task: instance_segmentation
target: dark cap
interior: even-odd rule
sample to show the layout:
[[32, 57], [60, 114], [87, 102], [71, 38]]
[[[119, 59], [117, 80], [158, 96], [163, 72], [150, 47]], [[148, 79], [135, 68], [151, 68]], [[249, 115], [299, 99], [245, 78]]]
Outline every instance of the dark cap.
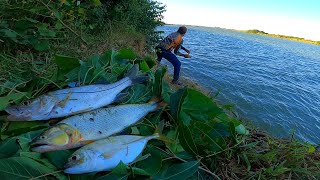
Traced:
[[184, 26], [180, 26], [177, 32], [181, 34], [185, 34], [187, 32], [187, 28]]

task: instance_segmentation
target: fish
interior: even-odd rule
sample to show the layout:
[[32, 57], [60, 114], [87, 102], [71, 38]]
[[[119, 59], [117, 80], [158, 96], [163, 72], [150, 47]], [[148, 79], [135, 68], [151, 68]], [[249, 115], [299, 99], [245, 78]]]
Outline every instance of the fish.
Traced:
[[112, 169], [116, 167], [121, 161], [127, 165], [135, 161], [137, 158], [143, 151], [149, 140], [154, 139], [159, 139], [161, 140], [163, 136], [157, 132], [150, 136], [125, 135], [113, 136], [97, 141], [82, 147], [76, 151], [69, 157], [65, 166], [64, 172], [68, 174], [78, 174], [94, 172], [107, 171]]
[[63, 89], [51, 92], [29, 101], [27, 103], [18, 105], [13, 105], [6, 108], [5, 111], [9, 114], [7, 118], [10, 121], [25, 121], [48, 120], [54, 118], [60, 118], [94, 110], [110, 104], [123, 96], [123, 93], [120, 92], [132, 85], [146, 81], [149, 78], [146, 76], [137, 76], [138, 66], [134, 65], [128, 72], [127, 76], [116, 82], [111, 84], [101, 84], [89, 85], [78, 87], [71, 88], [67, 89]]
[[129, 104], [114, 106], [115, 107], [104, 108], [70, 117], [58, 123], [51, 128], [45, 131], [31, 142], [31, 150], [39, 153], [60, 150], [77, 148], [93, 142], [97, 140], [102, 139], [122, 131], [124, 129], [138, 122], [149, 113], [167, 105], [163, 102], [155, 99], [148, 103], [138, 104]]

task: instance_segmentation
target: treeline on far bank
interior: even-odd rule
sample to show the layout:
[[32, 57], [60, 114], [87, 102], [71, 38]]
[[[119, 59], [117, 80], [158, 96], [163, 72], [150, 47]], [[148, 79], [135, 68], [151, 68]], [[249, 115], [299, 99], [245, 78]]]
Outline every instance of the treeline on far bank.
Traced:
[[320, 45], [320, 41], [315, 41], [309, 40], [302, 38], [292, 36], [288, 36], [276, 34], [270, 34], [260, 30], [252, 29], [254, 30], [250, 30], [242, 31], [243, 32], [254, 34], [263, 35], [272, 37], [285, 39], [301, 42], [307, 43], [309, 44]]

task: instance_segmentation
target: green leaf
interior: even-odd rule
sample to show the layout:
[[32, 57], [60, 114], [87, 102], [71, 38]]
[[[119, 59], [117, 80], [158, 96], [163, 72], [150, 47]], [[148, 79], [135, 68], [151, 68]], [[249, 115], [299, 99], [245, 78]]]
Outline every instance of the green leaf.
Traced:
[[150, 175], [151, 174], [146, 171], [140, 168], [132, 167], [131, 170], [133, 175], [137, 175], [150, 176]]
[[101, 55], [100, 60], [104, 65], [108, 65], [113, 62], [116, 57], [118, 53], [117, 52], [113, 50], [109, 50], [109, 51], [104, 52], [102, 56]]
[[59, 69], [59, 72], [63, 74], [65, 74], [75, 68], [80, 66], [80, 63], [78, 59], [76, 58], [60, 55], [56, 55], [55, 58], [54, 62], [56, 63]]
[[44, 154], [47, 159], [56, 167], [60, 169], [62, 169], [66, 163], [68, 159], [72, 153], [71, 151], [67, 150], [60, 150], [58, 151], [48, 152]]
[[38, 27], [38, 31], [40, 34], [40, 36], [49, 37], [55, 37], [56, 35], [57, 34], [53, 31], [48, 29], [48, 25], [46, 24], [42, 24]]
[[35, 50], [40, 51], [44, 51], [50, 49], [50, 46], [49, 41], [45, 40], [41, 41], [37, 41], [34, 43], [32, 43], [33, 46]]
[[133, 104], [136, 103], [140, 103], [146, 101], [148, 98], [149, 100], [148, 91], [148, 90], [146, 86], [142, 84], [137, 84], [135, 85], [131, 88], [129, 92], [130, 92], [129, 101], [127, 103]]
[[146, 172], [151, 175], [155, 175], [156, 174], [160, 171], [162, 164], [162, 160], [161, 153], [156, 148], [150, 147], [148, 146], [145, 150], [144, 152], [147, 154], [149, 153], [151, 156], [150, 156], [146, 159], [142, 161], [137, 162], [135, 165], [137, 167], [144, 170]]
[[[97, 180], [127, 180], [128, 176], [127, 174], [117, 174], [112, 172], [108, 174], [100, 177], [94, 178]], [[88, 178], [84, 179], [82, 180], [88, 180], [86, 179]]]
[[3, 110], [12, 103], [17, 102], [23, 98], [27, 95], [27, 92], [22, 92], [20, 93], [13, 93], [3, 97], [0, 97], [0, 111]]
[[196, 172], [197, 172], [199, 165], [199, 161], [192, 161], [188, 162], [179, 164], [175, 164], [169, 167], [167, 171], [163, 176], [163, 177], [159, 179], [163, 180], [178, 180], [176, 179], [182, 180], [186, 179], [191, 176]]
[[[4, 179], [28, 179], [41, 177], [43, 178], [48, 177], [46, 178], [53, 177], [52, 173], [55, 174], [53, 173], [57, 170], [48, 167], [32, 159], [25, 157], [13, 157], [5, 159], [0, 159], [0, 170], [1, 178]], [[59, 174], [58, 172], [55, 173]]]
[[171, 115], [172, 115], [174, 119], [179, 120], [180, 113], [182, 106], [183, 102], [187, 95], [187, 89], [185, 88], [181, 89], [180, 89], [176, 92], [170, 96], [170, 109]]
[[[157, 69], [155, 73], [154, 79], [153, 90], [153, 95], [158, 96], [160, 97], [162, 93], [163, 87], [163, 78], [167, 70], [166, 68], [159, 68], [161, 69]], [[164, 91], [163, 93], [165, 93]]]
[[128, 168], [129, 170], [128, 166], [121, 161], [120, 162], [112, 171], [113, 173], [120, 174], [128, 174]]
[[128, 59], [132, 60], [136, 59], [136, 55], [132, 49], [121, 49], [118, 54], [117, 57], [119, 59]]
[[168, 149], [171, 149], [169, 150], [176, 154], [177, 153], [183, 152], [184, 150], [183, 148], [178, 142], [177, 130], [172, 130], [168, 132], [166, 136], [167, 138], [175, 140], [176, 143], [169, 142], [165, 142], [166, 145]]
[[198, 150], [197, 145], [194, 134], [193, 133], [191, 127], [182, 125], [180, 125], [178, 129], [179, 135], [179, 141], [184, 149], [188, 152], [192, 154], [197, 155], [199, 154]]
[[139, 63], [140, 68], [143, 72], [147, 72], [151, 70], [150, 69], [148, 65], [145, 61], [143, 61]]
[[15, 136], [24, 133], [36, 130], [46, 128], [44, 127], [49, 127], [49, 124], [47, 122], [39, 121], [32, 121], [26, 122], [26, 121], [24, 122], [9, 122], [9, 124], [5, 132], [3, 132], [3, 134], [7, 134], [13, 136]]
[[[214, 101], [202, 93], [196, 90], [192, 89], [188, 89], [187, 91], [187, 95], [185, 98], [181, 108], [181, 111], [180, 116], [183, 111], [183, 118], [185, 119], [182, 119], [184, 124], [187, 125], [190, 120], [191, 119], [197, 121], [205, 121], [203, 122], [209, 121], [221, 114], [223, 113], [223, 110], [217, 106], [217, 104], [213, 102]], [[189, 116], [189, 118], [186, 117]]]
[[9, 157], [13, 155], [20, 149], [24, 151], [28, 151], [29, 149], [29, 144], [32, 140], [34, 138], [44, 131], [43, 130], [40, 130], [36, 131], [32, 131], [19, 136], [17, 136], [11, 137], [5, 140], [0, 142], [0, 159], [3, 158]]
[[9, 38], [15, 42], [17, 42], [16, 36], [17, 38], [18, 33], [12, 30], [5, 29], [1, 29], [0, 32], [1, 32], [5, 35], [4, 36]]
[[91, 55], [88, 59], [87, 61], [90, 67], [91, 66], [92, 66], [97, 69], [100, 68], [101, 68], [101, 66], [100, 59], [101, 59], [100, 55], [96, 54], [93, 54], [95, 55]]
[[249, 133], [249, 131], [241, 124], [237, 126], [236, 125], [235, 129], [238, 134], [243, 135], [248, 135]]
[[92, 0], [90, 1], [94, 4], [93, 5], [97, 6], [101, 6], [101, 4], [100, 0]]

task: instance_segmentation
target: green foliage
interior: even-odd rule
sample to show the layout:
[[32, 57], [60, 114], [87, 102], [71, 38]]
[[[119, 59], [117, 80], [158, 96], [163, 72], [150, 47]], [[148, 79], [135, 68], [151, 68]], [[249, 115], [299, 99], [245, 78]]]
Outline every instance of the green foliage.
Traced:
[[[80, 85], [85, 85], [104, 82], [111, 83], [121, 79], [134, 64], [138, 64], [140, 68], [140, 73], [148, 73], [150, 80], [144, 84], [138, 84], [124, 91], [128, 95], [122, 100], [114, 104], [143, 103], [148, 101], [155, 96], [159, 97], [168, 104], [168, 106], [146, 116], [142, 122], [124, 131], [129, 134], [134, 134], [143, 136], [153, 134], [160, 121], [166, 121], [162, 134], [169, 140], [164, 142], [157, 140], [150, 141], [141, 155], [131, 165], [120, 164], [110, 172], [103, 172], [78, 175], [69, 175], [62, 173], [63, 167], [74, 150], [67, 150], [44, 153], [44, 154], [30, 152], [30, 142], [49, 126], [48, 122], [37, 121], [33, 122], [1, 122], [0, 161], [0, 175], [8, 179], [31, 178], [64, 179], [173, 179], [208, 179], [217, 178], [217, 175], [225, 179], [230, 177], [245, 178], [251, 177], [256, 178], [262, 177], [266, 179], [287, 176], [291, 173], [297, 174], [299, 178], [310, 177], [320, 177], [317, 173], [318, 165], [311, 164], [311, 168], [307, 167], [300, 168], [306, 159], [308, 154], [314, 154], [316, 150], [312, 145], [291, 144], [285, 143], [281, 144], [267, 140], [262, 142], [269, 142], [268, 146], [261, 146], [261, 142], [250, 139], [249, 130], [237, 119], [228, 115], [229, 106], [220, 107], [211, 98], [196, 90], [185, 87], [176, 91], [172, 90], [168, 84], [163, 78], [166, 72], [166, 68], [159, 68], [152, 71], [154, 64], [147, 58], [139, 58], [131, 49], [124, 49], [119, 51], [111, 50], [100, 54], [95, 54], [83, 60], [73, 57], [57, 55], [54, 60], [56, 68], [51, 69], [50, 75], [40, 78], [35, 76], [22, 86], [16, 86], [17, 82], [6, 82], [11, 89], [2, 89], [2, 98], [5, 105], [19, 103], [21, 98], [37, 97], [47, 92], [66, 87], [70, 83], [76, 83]], [[260, 153], [255, 152], [258, 148], [263, 148]], [[220, 172], [226, 168], [231, 168], [226, 172]], [[230, 171], [235, 174], [229, 176]], [[26, 92], [20, 97], [21, 92]], [[281, 156], [285, 154], [289, 156]]]

